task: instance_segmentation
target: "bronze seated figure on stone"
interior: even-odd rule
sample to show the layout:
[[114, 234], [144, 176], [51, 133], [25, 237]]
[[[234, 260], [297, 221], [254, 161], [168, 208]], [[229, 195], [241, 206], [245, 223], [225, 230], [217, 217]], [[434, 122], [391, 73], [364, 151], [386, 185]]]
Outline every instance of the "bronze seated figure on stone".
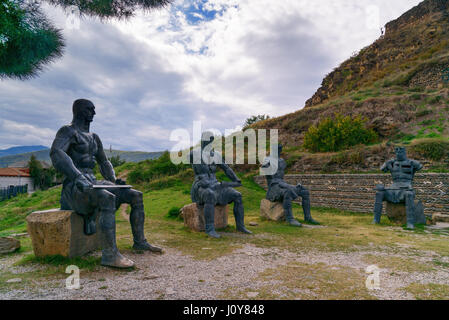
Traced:
[[301, 197], [305, 221], [312, 224], [320, 224], [312, 218], [310, 206], [310, 194], [308, 190], [300, 184], [295, 186], [287, 184], [284, 180], [285, 172], [287, 165], [286, 161], [280, 157], [283, 147], [279, 143], [278, 148], [278, 157], [271, 156], [264, 159], [262, 166], [262, 168], [268, 168], [274, 164], [277, 170], [274, 174], [267, 174], [266, 177], [268, 189], [266, 196], [266, 199], [272, 202], [278, 202], [282, 203], [284, 210], [285, 218], [290, 225], [299, 227], [303, 226], [293, 217], [292, 206], [292, 202], [299, 197]]
[[[224, 206], [233, 202], [234, 204], [234, 213], [236, 224], [236, 229], [242, 233], [251, 234], [246, 228], [244, 224], [244, 208], [241, 193], [232, 188], [241, 186], [241, 181], [227, 164], [223, 160], [222, 156], [211, 148], [211, 145], [214, 140], [214, 135], [210, 132], [204, 132], [202, 135], [201, 146], [192, 150], [190, 154], [190, 163], [192, 163], [195, 177], [191, 190], [191, 195], [192, 201], [203, 208], [205, 224], [205, 231], [210, 237], [217, 238], [221, 236], [215, 231], [214, 214], [215, 205]], [[217, 168], [221, 168], [232, 182], [221, 182], [217, 180], [216, 175]]]
[[[65, 176], [61, 198], [61, 210], [73, 210], [84, 218], [84, 231], [87, 235], [96, 233], [96, 216], [99, 215], [99, 226], [102, 232], [102, 265], [123, 268], [133, 267], [134, 262], [122, 256], [119, 251], [116, 244], [116, 237], [115, 212], [122, 203], [127, 203], [131, 205], [130, 221], [134, 240], [133, 248], [137, 250], [146, 250], [161, 253], [161, 249], [150, 245], [145, 238], [144, 231], [144, 221], [145, 217], [142, 193], [133, 189], [120, 179], [116, 178], [114, 170], [106, 156], [100, 138], [94, 133], [90, 133], [90, 125], [96, 113], [94, 105], [90, 100], [80, 99], [73, 102], [73, 120], [71, 124], [64, 126], [58, 131], [51, 148], [50, 156], [54, 167]], [[96, 163], [98, 164], [101, 174], [105, 180], [98, 181], [93, 172]]]
[[379, 224], [381, 217], [383, 205], [383, 201], [385, 201], [396, 204], [405, 203], [407, 222], [407, 228], [413, 229], [416, 223], [425, 223], [426, 219], [422, 211], [415, 207], [415, 191], [413, 188], [413, 181], [415, 173], [423, 168], [423, 166], [419, 161], [408, 159], [406, 153], [406, 149], [402, 147], [395, 147], [396, 158], [388, 161], [381, 167], [381, 170], [385, 172], [390, 172], [394, 183], [389, 188], [379, 184], [376, 188], [377, 189], [374, 210], [374, 224]]

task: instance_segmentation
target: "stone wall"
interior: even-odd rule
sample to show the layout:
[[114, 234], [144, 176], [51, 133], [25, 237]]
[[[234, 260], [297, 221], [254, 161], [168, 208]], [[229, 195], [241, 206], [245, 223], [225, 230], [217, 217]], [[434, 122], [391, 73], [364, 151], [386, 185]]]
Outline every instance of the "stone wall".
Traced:
[[[388, 185], [392, 183], [390, 174], [313, 174], [309, 175], [286, 175], [285, 180], [288, 183], [294, 185], [300, 183], [309, 189], [311, 193], [311, 206], [318, 207], [335, 208], [355, 212], [372, 213], [374, 204], [375, 194], [375, 188], [377, 184], [381, 184]], [[449, 174], [426, 173], [415, 175], [414, 187], [418, 198], [423, 202], [425, 210], [425, 214], [442, 214], [449, 215]], [[256, 176], [254, 181], [266, 189], [266, 179], [262, 176]]]

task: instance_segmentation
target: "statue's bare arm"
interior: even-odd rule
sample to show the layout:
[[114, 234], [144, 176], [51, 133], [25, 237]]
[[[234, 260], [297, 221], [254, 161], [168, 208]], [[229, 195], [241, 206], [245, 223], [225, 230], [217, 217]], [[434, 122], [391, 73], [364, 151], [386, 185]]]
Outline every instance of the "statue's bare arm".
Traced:
[[383, 166], [381, 168], [382, 171], [387, 172], [392, 170], [393, 169], [392, 165], [393, 167], [394, 160], [390, 160], [386, 162], [385, 162]]
[[68, 155], [67, 152], [75, 136], [75, 131], [71, 128], [67, 126], [63, 127], [57, 132], [55, 140], [54, 140], [51, 148], [50, 155], [53, 165], [57, 170], [65, 175], [69, 180], [74, 181], [83, 174], [76, 168], [72, 160]]
[[117, 178], [116, 180], [115, 172], [111, 163], [108, 159], [104, 151], [104, 149], [101, 141], [98, 135], [94, 134], [94, 137], [96, 140], [98, 148], [97, 154], [95, 155], [97, 162], [99, 166], [100, 172], [105, 179], [111, 182], [116, 183]]
[[222, 162], [222, 163], [218, 165], [224, 172], [229, 179], [231, 179], [232, 182], [236, 182], [237, 184], [241, 184], [241, 181], [230, 167], [226, 163]]
[[415, 172], [417, 171], [421, 171], [419, 170], [423, 169], [423, 166], [419, 161], [413, 160], [412, 161], [412, 165], [415, 171]]

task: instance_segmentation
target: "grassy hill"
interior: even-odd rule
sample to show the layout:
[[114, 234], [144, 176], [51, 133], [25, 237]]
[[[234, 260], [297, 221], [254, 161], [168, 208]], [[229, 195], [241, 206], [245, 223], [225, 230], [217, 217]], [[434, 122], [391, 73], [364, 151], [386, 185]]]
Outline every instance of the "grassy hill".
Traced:
[[[27, 162], [34, 153], [36, 159], [40, 161], [44, 161], [50, 164], [51, 163], [50, 154], [49, 156], [50, 149], [38, 151], [12, 155], [0, 157], [0, 167], [7, 167], [13, 165], [14, 163]], [[138, 162], [143, 161], [149, 159], [154, 159], [159, 157], [164, 152], [150, 152], [130, 151], [126, 151], [112, 150], [112, 152], [109, 150], [105, 150], [106, 154], [108, 158], [119, 155], [121, 159], [127, 162]]]
[[[252, 128], [280, 128], [280, 138], [285, 147], [291, 170], [299, 172], [375, 171], [387, 159], [393, 157], [393, 144], [409, 145], [410, 155], [424, 162], [427, 169], [435, 171], [447, 170], [449, 166], [447, 161], [449, 144], [449, 1], [426, 0], [397, 19], [387, 24], [385, 34], [371, 45], [363, 49], [336, 68], [323, 80], [322, 85], [301, 110], [281, 117], [259, 122]], [[304, 138], [309, 128], [317, 125], [325, 118], [335, 118], [336, 114], [353, 117], [358, 115], [366, 119], [366, 126], [378, 133], [378, 142], [369, 146], [361, 145], [338, 152], [328, 153], [313, 153], [303, 147]]]

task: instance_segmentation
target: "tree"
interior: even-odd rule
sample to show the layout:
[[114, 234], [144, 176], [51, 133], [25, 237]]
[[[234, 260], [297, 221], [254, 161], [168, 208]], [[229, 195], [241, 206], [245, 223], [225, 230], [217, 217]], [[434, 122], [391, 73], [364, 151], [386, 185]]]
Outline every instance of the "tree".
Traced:
[[252, 116], [246, 119], [244, 126], [244, 129], [248, 128], [248, 127], [257, 122], [270, 119], [270, 116], [266, 115], [258, 115], [256, 116]]
[[125, 162], [126, 164], [126, 161], [121, 159], [119, 155], [117, 154], [116, 156], [112, 156], [110, 159], [110, 161], [113, 167], [115, 168], [124, 164]]
[[[62, 56], [65, 43], [60, 30], [54, 27], [41, 11], [40, 3], [35, 0], [0, 0], [0, 79], [9, 78], [24, 80], [37, 76], [44, 66]], [[75, 7], [81, 16], [96, 16], [103, 20], [112, 18], [125, 19], [133, 16], [134, 12], [140, 9], [146, 11], [165, 6], [173, 0], [44, 0], [53, 5], [57, 5], [66, 9]]]
[[34, 187], [44, 190], [48, 189], [53, 183], [54, 179], [56, 175], [56, 170], [52, 167], [47, 169], [43, 168], [42, 164], [38, 161], [34, 155], [32, 155], [28, 163], [28, 166], [30, 170], [30, 175], [33, 180]]

